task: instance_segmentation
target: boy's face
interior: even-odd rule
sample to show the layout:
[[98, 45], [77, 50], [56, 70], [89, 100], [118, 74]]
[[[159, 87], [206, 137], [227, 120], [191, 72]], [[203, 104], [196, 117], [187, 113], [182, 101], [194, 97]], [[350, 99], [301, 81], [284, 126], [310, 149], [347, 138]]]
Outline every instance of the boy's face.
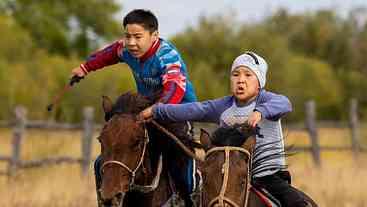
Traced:
[[149, 49], [153, 43], [154, 41], [158, 39], [158, 32], [156, 31], [152, 33], [148, 30], [145, 29], [142, 25], [138, 24], [127, 24], [124, 31], [124, 44], [132, 56], [139, 58], [143, 56]]
[[255, 73], [247, 67], [243, 66], [242, 66], [235, 68], [231, 74], [230, 83], [231, 81], [231, 91], [232, 93], [239, 102], [245, 103], [254, 98], [258, 95], [260, 87], [258, 79]]

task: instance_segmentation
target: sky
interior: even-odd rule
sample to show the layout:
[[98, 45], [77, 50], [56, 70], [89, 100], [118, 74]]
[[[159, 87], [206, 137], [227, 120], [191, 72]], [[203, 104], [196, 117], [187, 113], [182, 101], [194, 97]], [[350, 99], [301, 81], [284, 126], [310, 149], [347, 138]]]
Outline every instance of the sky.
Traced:
[[307, 12], [322, 9], [332, 9], [345, 16], [352, 8], [359, 7], [367, 7], [367, 0], [258, 0], [254, 1], [242, 0], [161, 0], [116, 0], [122, 4], [123, 9], [121, 13], [121, 18], [128, 12], [133, 9], [140, 8], [151, 10], [157, 17], [159, 21], [159, 31], [161, 36], [167, 38], [177, 33], [182, 31], [189, 26], [195, 26], [198, 22], [199, 16], [210, 16], [220, 14], [236, 14], [235, 20], [247, 22], [258, 21], [271, 14], [279, 8], [285, 8], [292, 13]]

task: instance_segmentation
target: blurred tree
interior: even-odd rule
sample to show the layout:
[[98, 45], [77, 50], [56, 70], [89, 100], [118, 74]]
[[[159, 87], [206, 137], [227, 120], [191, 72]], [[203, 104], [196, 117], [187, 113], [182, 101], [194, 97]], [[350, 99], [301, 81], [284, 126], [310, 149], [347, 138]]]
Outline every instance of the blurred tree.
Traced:
[[280, 9], [266, 19], [265, 19], [263, 23], [264, 25], [270, 33], [280, 34], [281, 35], [290, 41], [293, 41], [288, 38], [291, 38], [297, 33], [302, 30], [304, 30], [305, 21], [307, 20], [307, 15], [305, 14], [289, 14], [287, 10], [283, 8], [280, 8]]
[[[212, 69], [207, 62], [203, 61], [202, 61], [194, 65], [194, 70], [190, 71], [190, 76], [195, 87], [197, 96], [199, 100], [203, 100], [214, 99], [219, 97], [224, 96], [229, 94], [229, 78], [223, 78], [219, 75], [213, 70]], [[227, 73], [226, 77], [229, 77]]]
[[120, 23], [115, 19], [116, 13], [122, 8], [113, 0], [66, 0], [62, 1], [54, 0], [4, 0], [0, 5], [0, 10], [6, 14], [14, 17], [15, 21], [25, 29], [31, 36], [38, 47], [47, 49], [50, 53], [65, 55], [69, 55], [76, 51], [81, 57], [85, 57], [86, 54], [97, 47], [96, 42], [105, 40], [109, 40], [116, 37], [119, 33]]
[[31, 54], [35, 51], [35, 47], [32, 43], [32, 39], [26, 31], [17, 25], [11, 17], [0, 15], [0, 32], [1, 36], [0, 41], [0, 98], [0, 108], [3, 110], [0, 110], [0, 119], [7, 118], [12, 112], [12, 108], [17, 102], [17, 95], [18, 89], [17, 84], [17, 80], [21, 80], [25, 71], [18, 71], [17, 69], [22, 63], [32, 58]]
[[46, 107], [67, 83], [70, 75], [70, 69], [81, 62], [79, 58], [73, 55], [66, 57], [54, 54], [51, 56], [47, 50], [38, 48], [33, 43], [31, 36], [25, 29], [19, 26], [11, 16], [0, 15], [0, 32], [2, 35], [0, 39], [0, 109], [0, 120], [10, 120], [12, 117], [12, 111], [16, 105], [23, 105], [29, 109], [28, 116], [32, 119], [47, 119], [52, 117], [57, 120], [70, 121], [76, 121], [80, 120], [82, 114], [81, 110], [85, 105], [90, 105], [96, 108], [99, 113], [95, 116], [101, 121], [100, 100], [101, 95], [117, 96], [122, 91], [126, 91], [132, 88], [134, 83], [129, 73], [121, 73], [116, 70], [117, 68], [126, 70], [126, 67], [119, 65], [96, 76], [93, 73], [88, 76], [88, 81], [84, 80], [82, 81], [62, 98], [60, 103], [51, 114], [46, 111]]
[[270, 32], [282, 35], [287, 38], [291, 49], [298, 53], [308, 56], [321, 59], [332, 65], [334, 70], [360, 70], [366, 66], [366, 59], [363, 55], [366, 50], [365, 37], [365, 30], [367, 23], [367, 8], [356, 8], [351, 10], [347, 18], [342, 18], [336, 14], [334, 10], [323, 10], [312, 13], [308, 13], [295, 15], [290, 15], [286, 10], [282, 9], [277, 12], [268, 18], [265, 22]]
[[12, 97], [13, 92], [13, 88], [10, 87], [9, 82], [9, 78], [7, 74], [5, 73], [9, 72], [5, 69], [9, 68], [9, 66], [4, 60], [0, 58], [0, 81], [1, 85], [0, 90], [0, 109], [1, 107], [0, 114], [0, 120], [2, 120], [7, 119], [12, 111], [10, 106], [14, 103], [14, 99]]
[[0, 43], [0, 58], [10, 63], [14, 63], [32, 58], [30, 56], [35, 49], [35, 46], [32, 41], [32, 39], [27, 31], [22, 28], [18, 25], [16, 23], [13, 18], [4, 15], [0, 15], [0, 32], [1, 36]]
[[293, 46], [297, 49], [302, 50], [306, 55], [316, 57], [321, 59], [325, 59], [327, 58], [333, 43], [334, 35], [337, 34], [338, 28], [338, 20], [334, 12], [326, 10], [328, 11], [321, 11], [317, 12], [314, 16], [310, 16], [306, 21], [304, 26], [304, 30], [302, 30], [295, 34], [296, 37], [293, 38]]
[[365, 57], [367, 50], [367, 7], [358, 7], [351, 10], [347, 19], [345, 22], [351, 32], [350, 33], [348, 45], [350, 49], [347, 51], [349, 55], [348, 59], [349, 59], [348, 64], [344, 65], [345, 68], [351, 68], [360, 72], [364, 73], [364, 75], [367, 75], [367, 60]]
[[234, 23], [232, 19], [219, 16], [215, 16], [210, 18], [205, 17], [201, 17], [199, 21], [199, 26], [196, 28], [189, 28], [182, 33], [175, 36], [172, 40], [183, 56], [186, 62], [189, 63], [189, 70], [193, 70], [190, 68], [195, 64], [205, 62], [207, 66], [217, 73], [215, 74], [223, 77], [227, 73], [231, 63], [236, 56], [241, 51], [241, 47], [237, 43], [238, 39], [235, 30], [231, 27]]
[[271, 87], [275, 87], [275, 91], [279, 91], [289, 97], [294, 107], [294, 111], [289, 115], [294, 119], [302, 120], [304, 116], [304, 103], [308, 100], [312, 99], [316, 101], [318, 110], [318, 118], [323, 119], [339, 119], [343, 117], [341, 110], [345, 110], [347, 106], [342, 106], [345, 96], [345, 92], [335, 73], [329, 65], [317, 59], [313, 59], [300, 56], [291, 55], [287, 57], [287, 63], [281, 68], [269, 69], [273, 73], [278, 73], [277, 78], [277, 82], [282, 83]]

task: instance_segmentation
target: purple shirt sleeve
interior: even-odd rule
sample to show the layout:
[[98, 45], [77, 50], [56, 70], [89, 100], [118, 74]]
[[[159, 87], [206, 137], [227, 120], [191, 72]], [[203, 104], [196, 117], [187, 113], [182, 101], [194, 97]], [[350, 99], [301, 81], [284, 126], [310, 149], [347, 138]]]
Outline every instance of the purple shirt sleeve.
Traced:
[[223, 111], [231, 105], [232, 101], [232, 97], [227, 96], [219, 99], [205, 101], [203, 102], [196, 102], [181, 104], [158, 104], [153, 107], [153, 115], [154, 119], [166, 121], [178, 122], [187, 121], [208, 122], [219, 123], [220, 116]]
[[289, 100], [286, 96], [278, 94], [277, 94], [263, 90], [261, 90], [257, 99], [257, 102], [255, 107], [255, 111], [259, 111], [262, 115], [265, 118], [272, 121], [276, 121], [277, 120], [286, 114], [292, 111], [292, 106]]

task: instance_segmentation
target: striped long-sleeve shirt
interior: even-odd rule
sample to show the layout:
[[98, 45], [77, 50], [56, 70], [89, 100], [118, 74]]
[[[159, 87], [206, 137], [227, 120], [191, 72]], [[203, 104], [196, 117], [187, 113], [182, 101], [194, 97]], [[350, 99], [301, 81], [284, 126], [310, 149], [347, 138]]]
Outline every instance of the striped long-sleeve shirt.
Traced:
[[259, 111], [262, 115], [262, 119], [258, 124], [262, 137], [256, 136], [256, 146], [263, 146], [264, 144], [272, 148], [272, 150], [263, 152], [255, 158], [254, 162], [260, 161], [259, 169], [264, 167], [261, 173], [255, 174], [255, 177], [259, 177], [272, 174], [281, 169], [281, 166], [285, 166], [285, 159], [283, 155], [270, 160], [262, 161], [260, 160], [268, 155], [274, 153], [283, 153], [284, 147], [283, 137], [280, 118], [284, 115], [292, 110], [291, 104], [287, 97], [263, 90], [262, 89], [255, 100], [243, 106], [237, 106], [234, 96], [228, 96], [218, 99], [177, 105], [167, 104], [159, 104], [153, 107], [153, 117], [160, 120], [178, 122], [187, 120], [191, 121], [206, 122], [211, 122], [216, 123], [223, 127], [244, 123], [253, 111]]

